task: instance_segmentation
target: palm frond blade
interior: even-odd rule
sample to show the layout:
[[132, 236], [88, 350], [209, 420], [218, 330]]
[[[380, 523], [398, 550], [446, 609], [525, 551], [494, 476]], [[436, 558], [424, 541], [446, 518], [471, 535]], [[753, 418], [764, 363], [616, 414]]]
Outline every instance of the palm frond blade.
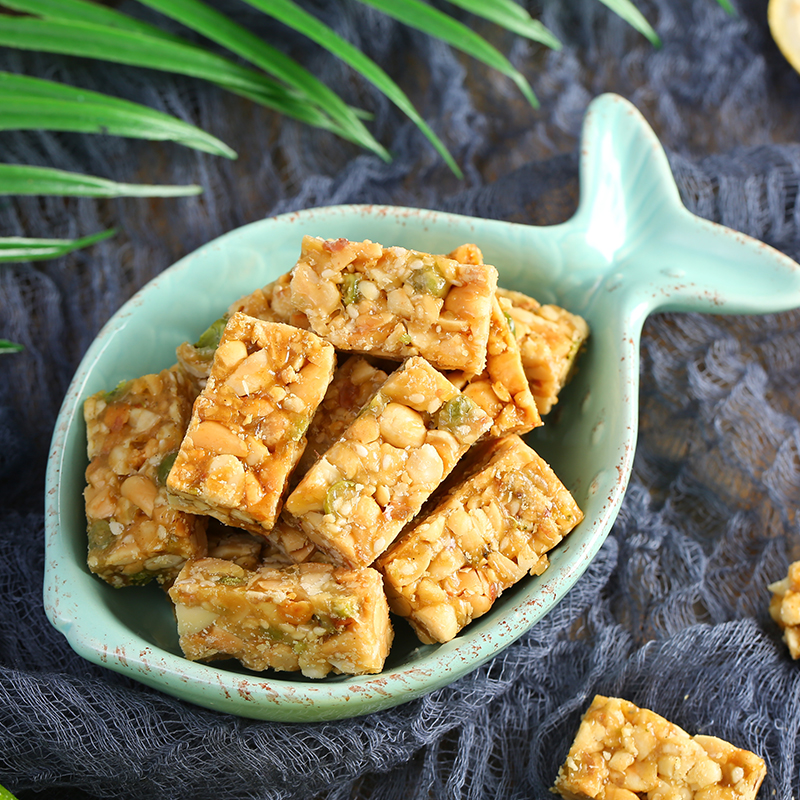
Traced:
[[563, 46], [556, 36], [539, 21], [532, 18], [528, 12], [514, 0], [460, 0], [449, 0], [452, 4], [490, 21], [510, 31], [559, 51]]
[[502, 53], [470, 28], [420, 0], [360, 0], [391, 17], [431, 36], [442, 40], [511, 78], [532, 106], [538, 108], [539, 104], [527, 80], [508, 60]]
[[461, 171], [449, 151], [417, 111], [400, 87], [373, 61], [351, 44], [339, 36], [328, 26], [302, 9], [291, 0], [246, 0], [249, 4], [306, 36], [345, 62], [373, 84], [391, 101], [412, 120], [428, 139], [449, 167], [458, 177], [462, 177]]
[[606, 6], [648, 39], [654, 46], [658, 47], [662, 44], [660, 38], [647, 20], [631, 0], [599, 0]]
[[146, 34], [90, 23], [20, 17], [0, 16], [0, 45], [21, 49], [91, 58], [174, 73], [206, 80], [308, 124], [330, 129], [337, 127], [327, 115], [310, 106], [294, 93], [261, 73], [199, 48], [150, 36]]
[[0, 164], [0, 195], [26, 195], [86, 197], [174, 197], [200, 194], [202, 188], [195, 185], [178, 186], [170, 185], [156, 185], [120, 183], [99, 177], [50, 168], [25, 165]]
[[219, 12], [199, 0], [139, 0], [145, 4], [228, 49], [291, 87], [308, 101], [337, 122], [342, 131], [347, 132], [347, 138], [388, 160], [388, 153], [372, 136], [352, 109], [331, 89], [291, 58]]
[[115, 229], [111, 229], [74, 240], [52, 239], [39, 239], [16, 237], [10, 237], [0, 238], [0, 263], [23, 262], [52, 259], [76, 250], [87, 247], [108, 238], [116, 233]]
[[140, 139], [171, 141], [209, 153], [235, 159], [237, 154], [223, 142], [202, 130], [169, 115], [129, 101], [51, 81], [0, 71], [0, 99], [3, 109], [0, 119], [0, 130], [33, 130], [38, 129], [107, 134]]

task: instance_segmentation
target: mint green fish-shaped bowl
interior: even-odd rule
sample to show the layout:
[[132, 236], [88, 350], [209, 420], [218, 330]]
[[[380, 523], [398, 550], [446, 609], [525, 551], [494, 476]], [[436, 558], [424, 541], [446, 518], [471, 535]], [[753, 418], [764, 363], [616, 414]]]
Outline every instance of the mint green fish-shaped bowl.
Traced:
[[[45, 608], [51, 621], [81, 656], [188, 702], [245, 717], [298, 722], [352, 717], [403, 703], [451, 683], [499, 653], [532, 627], [564, 597], [596, 555], [614, 522], [628, 483], [636, 443], [640, 333], [647, 314], [659, 310], [723, 313], [768, 313], [800, 307], [800, 266], [764, 244], [697, 217], [684, 208], [659, 141], [635, 108], [619, 96], [603, 95], [590, 104], [583, 129], [580, 171], [581, 197], [576, 215], [561, 225], [537, 227], [408, 208], [373, 206], [330, 206], [267, 219], [228, 233], [179, 261], [140, 291], [110, 320], [86, 354], [72, 382], [57, 421], [47, 475]], [[529, 438], [573, 493], [586, 518], [551, 554], [550, 565], [542, 576], [525, 578], [448, 644], [422, 646], [401, 622], [389, 659], [380, 675], [330, 677], [316, 682], [291, 673], [252, 673], [231, 662], [192, 663], [181, 656], [173, 613], [166, 595], [156, 587], [112, 589], [87, 571], [83, 490], [87, 461], [82, 406], [85, 397], [132, 377], [173, 365], [177, 343], [194, 340], [231, 302], [292, 268], [303, 235], [364, 240], [445, 254], [461, 243], [475, 242], [499, 272], [501, 285], [582, 315], [591, 327], [591, 338], [574, 379], [562, 393], [557, 416]]]

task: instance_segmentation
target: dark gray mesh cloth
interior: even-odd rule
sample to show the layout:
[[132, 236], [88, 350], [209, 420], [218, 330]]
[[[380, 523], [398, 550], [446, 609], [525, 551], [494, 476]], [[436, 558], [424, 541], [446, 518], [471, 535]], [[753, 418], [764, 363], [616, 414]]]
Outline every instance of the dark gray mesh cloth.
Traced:
[[[581, 120], [592, 96], [614, 90], [639, 106], [666, 147], [683, 197], [691, 210], [757, 237], [800, 260], [800, 82], [768, 36], [765, 1], [735, 0], [739, 14], [731, 18], [712, 0], [651, 0], [640, 3], [665, 41], [657, 51], [595, 0], [530, 2], [530, 10], [562, 38], [564, 50], [550, 53], [472, 19], [530, 77], [543, 105], [532, 111], [507, 80], [357, 4], [319, 0], [308, 6], [378, 61], [400, 82], [464, 167], [465, 181], [453, 179], [412, 125], [345, 67], [237, 1], [215, 4], [293, 53], [353, 102], [375, 112], [372, 129], [396, 156], [389, 166], [322, 132], [306, 129], [194, 81], [73, 59], [2, 52], [1, 67], [119, 94], [200, 124], [233, 146], [241, 158], [231, 163], [174, 146], [101, 137], [0, 133], [1, 161], [52, 165], [131, 182], [199, 182], [206, 190], [199, 198], [164, 200], [2, 199], [0, 229], [4, 235], [73, 237], [114, 225], [120, 232], [106, 243], [57, 261], [0, 268], [0, 337], [24, 343], [25, 353], [0, 358], [0, 782], [23, 798], [331, 798], [546, 798], [580, 716], [595, 692], [624, 696], [695, 732], [714, 734], [764, 755], [769, 771], [760, 797], [786, 800], [800, 793], [800, 664], [792, 662], [767, 612], [769, 582], [785, 576], [788, 563], [800, 557], [800, 312], [749, 318], [662, 314], [647, 321], [642, 345], [641, 434], [632, 482], [613, 532], [592, 566], [561, 605], [522, 639], [475, 673], [422, 699], [366, 718], [320, 725], [285, 725], [245, 720], [192, 707], [81, 660], [49, 625], [42, 609], [44, 465], [57, 409], [81, 356], [104, 322], [136, 289], [185, 254], [225, 231], [280, 211], [344, 202], [394, 203], [541, 224], [564, 221], [577, 201], [577, 146]], [[131, 0], [120, 6], [149, 20], [157, 17]]]

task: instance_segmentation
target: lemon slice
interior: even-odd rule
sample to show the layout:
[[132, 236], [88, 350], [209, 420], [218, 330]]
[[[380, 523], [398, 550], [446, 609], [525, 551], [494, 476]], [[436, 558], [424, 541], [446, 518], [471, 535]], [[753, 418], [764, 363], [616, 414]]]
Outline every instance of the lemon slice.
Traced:
[[800, 0], [769, 0], [767, 15], [772, 37], [783, 54], [796, 71], [800, 72]]

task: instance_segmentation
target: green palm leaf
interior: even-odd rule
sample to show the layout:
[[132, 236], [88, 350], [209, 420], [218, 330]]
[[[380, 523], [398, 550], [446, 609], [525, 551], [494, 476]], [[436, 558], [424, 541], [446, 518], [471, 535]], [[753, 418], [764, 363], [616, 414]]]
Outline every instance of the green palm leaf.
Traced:
[[[199, 0], [140, 0], [145, 4], [173, 18], [246, 59], [286, 85], [205, 50], [159, 28], [89, 0], [3, 0], [6, 7], [36, 15], [44, 19], [20, 18], [0, 14], [0, 45], [107, 60], [201, 78], [307, 124], [327, 129], [388, 159], [388, 154], [360, 122], [369, 114], [347, 106], [335, 92], [286, 55]], [[291, 0], [244, 0], [252, 6], [312, 39], [354, 68], [377, 87], [420, 128], [456, 175], [462, 175], [451, 155], [399, 87], [377, 64]], [[511, 78], [533, 106], [539, 105], [527, 80], [504, 55], [468, 27], [420, 0], [361, 0], [393, 18], [443, 40]], [[513, 32], [558, 50], [562, 46], [556, 37], [514, 0], [449, 0], [453, 4]], [[658, 47], [661, 43], [658, 35], [632, 0], [600, 0]], [[230, 156], [232, 152], [217, 140], [184, 130], [162, 135], [201, 149]], [[8, 128], [33, 119], [19, 102], [9, 110]], [[97, 130], [90, 101], [83, 106], [91, 111], [84, 127], [60, 128], [71, 130]], [[715, 0], [729, 13], [735, 13], [730, 0]], [[49, 111], [55, 127], [60, 113], [53, 102]], [[119, 127], [107, 132], [124, 135], [125, 124], [119, 119]], [[156, 131], [166, 121], [149, 119]], [[145, 138], [163, 138], [161, 133]]]
[[[329, 130], [374, 152], [388, 161], [388, 153], [361, 124], [360, 117], [370, 117], [366, 112], [348, 107], [336, 94], [290, 58], [262, 41], [221, 14], [198, 2], [142, 2], [194, 29], [243, 56], [296, 89], [310, 104], [320, 110], [318, 122], [304, 121]], [[11, 0], [6, 6], [38, 15], [50, 20], [96, 24], [145, 34], [204, 51], [185, 40], [114, 10], [102, 7], [86, 0]], [[240, 90], [239, 94], [261, 104], [263, 99], [256, 93]], [[240, 49], [232, 45], [236, 39], [237, 31], [246, 42]], [[258, 53], [260, 49], [267, 55], [258, 60], [249, 57], [248, 50]], [[270, 55], [277, 64], [276, 69], [269, 69], [266, 65]], [[336, 122], [329, 120], [328, 116], [336, 116]]]
[[290, 0], [245, 0], [251, 5], [303, 34], [341, 59], [359, 72], [382, 92], [416, 124], [433, 145], [451, 169], [458, 177], [462, 177], [462, 173], [448, 150], [419, 114], [403, 91], [378, 65], [350, 43], [343, 39], [329, 27], [302, 9]]
[[195, 185], [178, 186], [170, 185], [153, 185], [120, 183], [97, 177], [50, 168], [24, 165], [0, 164], [0, 195], [42, 195], [88, 197], [170, 197], [196, 195], [202, 192], [202, 187]]
[[392, 18], [434, 37], [442, 40], [511, 78], [532, 106], [538, 108], [539, 104], [527, 80], [501, 53], [484, 39], [466, 26], [420, 0], [360, 0], [364, 3], [374, 7]]
[[514, 0], [458, 0], [449, 0], [452, 4], [491, 21], [517, 34], [545, 45], [556, 50], [560, 50], [562, 46], [558, 38], [540, 22], [532, 18], [528, 12]]
[[0, 130], [33, 130], [38, 129], [107, 134], [152, 140], [169, 140], [203, 151], [230, 158], [236, 158], [236, 153], [224, 143], [202, 130], [171, 116], [132, 102], [46, 80], [4, 72], [0, 72], [0, 100], [3, 110], [0, 116]]
[[184, 40], [155, 26], [112, 9], [86, 0], [3, 0], [2, 6], [49, 19], [90, 23], [113, 27], [179, 42]]
[[389, 154], [369, 133], [354, 111], [334, 92], [291, 58], [215, 10], [198, 0], [139, 0], [144, 4], [174, 19], [241, 56], [271, 75], [285, 82], [334, 119], [350, 140], [378, 154], [385, 160], [389, 160]]
[[312, 107], [295, 93], [260, 73], [238, 65], [224, 58], [189, 45], [157, 38], [143, 33], [89, 23], [4, 16], [0, 15], [0, 45], [22, 49], [92, 58], [159, 70], [204, 79], [286, 115], [312, 125], [336, 131], [339, 127], [320, 111]]
[[606, 6], [648, 39], [655, 46], [660, 48], [661, 40], [648, 21], [631, 0], [599, 0]]
[[113, 235], [116, 231], [112, 229], [74, 240], [52, 239], [41, 239], [14, 237], [0, 238], [0, 262], [22, 262], [51, 259], [91, 245], [108, 238]]
[[[0, 339], [0, 354], [6, 353], [19, 352], [24, 350], [23, 346], [5, 339]], [[0, 800], [13, 800], [13, 796], [9, 793], [4, 794], [0, 791]]]

